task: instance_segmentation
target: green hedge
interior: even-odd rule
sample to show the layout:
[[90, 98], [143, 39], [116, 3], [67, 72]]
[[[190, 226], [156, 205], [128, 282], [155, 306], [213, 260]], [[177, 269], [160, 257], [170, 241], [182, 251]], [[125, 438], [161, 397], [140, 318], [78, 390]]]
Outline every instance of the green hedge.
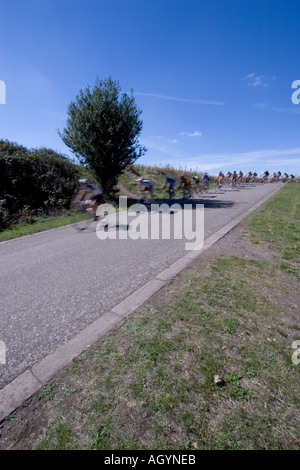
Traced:
[[10, 223], [21, 219], [33, 217], [38, 215], [56, 213], [68, 208], [78, 187], [79, 172], [76, 166], [67, 158], [47, 148], [29, 150], [24, 147], [6, 140], [0, 140], [0, 229], [7, 227]]

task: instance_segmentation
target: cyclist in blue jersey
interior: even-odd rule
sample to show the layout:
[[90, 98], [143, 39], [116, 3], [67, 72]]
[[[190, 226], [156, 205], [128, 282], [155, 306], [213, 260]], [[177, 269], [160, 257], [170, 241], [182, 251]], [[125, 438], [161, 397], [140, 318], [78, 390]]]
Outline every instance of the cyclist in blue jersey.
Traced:
[[170, 200], [173, 196], [175, 191], [176, 181], [174, 178], [167, 176], [166, 176], [165, 180], [165, 184], [163, 185], [162, 190], [168, 190], [166, 191], [170, 194], [169, 195]]

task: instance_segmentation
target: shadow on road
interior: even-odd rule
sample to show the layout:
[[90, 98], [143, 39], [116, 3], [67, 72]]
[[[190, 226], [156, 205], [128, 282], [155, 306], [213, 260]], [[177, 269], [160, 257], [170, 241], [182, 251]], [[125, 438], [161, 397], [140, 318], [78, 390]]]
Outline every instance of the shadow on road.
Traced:
[[205, 196], [197, 198], [189, 199], [184, 199], [172, 200], [170, 201], [166, 199], [156, 200], [154, 207], [150, 205], [147, 206], [148, 211], [151, 212], [151, 207], [155, 212], [155, 205], [166, 205], [170, 208], [175, 205], [179, 205], [182, 210], [185, 206], [189, 206], [189, 209], [196, 209], [198, 204], [204, 204], [205, 208], [222, 208], [226, 209], [231, 207], [236, 204], [231, 201], [221, 201], [216, 199], [218, 195], [212, 194], [208, 195], [210, 196]]

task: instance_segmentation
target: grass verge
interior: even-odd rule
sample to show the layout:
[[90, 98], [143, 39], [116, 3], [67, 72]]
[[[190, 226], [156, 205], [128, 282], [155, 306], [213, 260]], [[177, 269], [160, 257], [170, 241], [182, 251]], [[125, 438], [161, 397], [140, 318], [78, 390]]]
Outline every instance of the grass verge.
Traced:
[[38, 219], [33, 223], [27, 223], [15, 225], [11, 227], [0, 232], [0, 242], [9, 240], [23, 236], [30, 235], [41, 232], [53, 229], [70, 224], [77, 222], [86, 216], [84, 216], [69, 214], [65, 215], [51, 217], [42, 217]]
[[[299, 257], [295, 248], [292, 257], [287, 257], [286, 248], [299, 244], [299, 185], [290, 185], [283, 188], [242, 224], [221, 240], [153, 297], [151, 302], [128, 317], [104, 339], [74, 359], [70, 365], [4, 422], [1, 426], [0, 446], [4, 449], [164, 449], [168, 450], [209, 449], [299, 449], [299, 390], [300, 364], [292, 363], [292, 342], [300, 339], [299, 304]], [[219, 386], [214, 382], [217, 375], [223, 378]], [[293, 272], [281, 267], [286, 262]]]

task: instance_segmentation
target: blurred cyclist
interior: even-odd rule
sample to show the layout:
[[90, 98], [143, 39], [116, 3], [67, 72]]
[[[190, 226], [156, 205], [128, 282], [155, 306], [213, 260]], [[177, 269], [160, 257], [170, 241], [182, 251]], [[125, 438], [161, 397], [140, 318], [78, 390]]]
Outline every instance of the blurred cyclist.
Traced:
[[199, 194], [200, 190], [200, 181], [198, 176], [196, 175], [197, 176], [192, 176], [192, 180], [194, 185], [195, 190], [195, 194]]
[[165, 180], [165, 184], [163, 185], [162, 190], [168, 190], [166, 191], [170, 194], [169, 195], [170, 200], [173, 196], [175, 191], [176, 181], [174, 178], [167, 176], [166, 176]]
[[192, 183], [191, 179], [187, 178], [186, 176], [182, 175], [180, 178], [180, 187], [183, 191], [188, 193], [189, 196], [191, 193], [191, 189]]
[[154, 201], [154, 184], [152, 181], [142, 178], [138, 178], [138, 189], [143, 195], [144, 197], [146, 194], [150, 194], [150, 200], [152, 204]]
[[97, 208], [102, 199], [103, 192], [101, 188], [94, 184], [93, 185], [88, 177], [84, 179], [80, 179], [79, 182], [80, 188], [79, 186], [79, 191], [76, 197], [75, 201], [82, 201], [87, 207], [87, 211], [95, 215], [96, 216]]
[[217, 177], [217, 187], [219, 190], [222, 186], [224, 177], [224, 174], [220, 171]]

